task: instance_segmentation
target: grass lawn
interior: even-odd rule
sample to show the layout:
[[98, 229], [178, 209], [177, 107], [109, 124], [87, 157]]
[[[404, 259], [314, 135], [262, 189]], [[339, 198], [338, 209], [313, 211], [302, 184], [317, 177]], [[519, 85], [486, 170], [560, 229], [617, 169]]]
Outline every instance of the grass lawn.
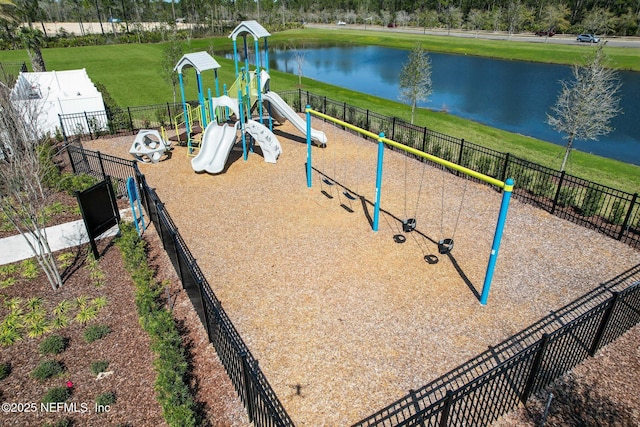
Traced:
[[[162, 75], [163, 44], [88, 46], [86, 47], [45, 49], [43, 53], [48, 69], [61, 70], [85, 68], [93, 81], [103, 83], [120, 106], [146, 105], [166, 102], [173, 100], [173, 91]], [[416, 114], [415, 123], [433, 130], [514, 155], [556, 169], [561, 165], [563, 147], [547, 142], [497, 129], [441, 112], [421, 109]], [[429, 50], [465, 54], [474, 54], [515, 59], [570, 63], [579, 60], [587, 50], [582, 46], [470, 39], [436, 36], [419, 36], [428, 46]], [[317, 43], [346, 43], [373, 44], [401, 48], [411, 48], [418, 36], [410, 34], [347, 30], [331, 31], [304, 29], [274, 34], [269, 40], [271, 46], [311, 45]], [[576, 151], [573, 155], [567, 172], [596, 182], [633, 193], [640, 189], [640, 167]], [[303, 78], [303, 89], [383, 114], [410, 120], [410, 108], [403, 104]], [[234, 80], [234, 63], [217, 55], [232, 49], [232, 43], [226, 36], [206, 39], [194, 39], [184, 45], [185, 53], [206, 50], [215, 52], [221, 67], [218, 71], [221, 90], [223, 84], [230, 85]], [[607, 48], [615, 64], [623, 68], [640, 70], [640, 49]], [[272, 88], [276, 92], [298, 88], [298, 76], [272, 71]], [[195, 73], [190, 69], [186, 73], [186, 89], [188, 99], [197, 99]], [[1, 51], [0, 61], [29, 61], [25, 51]], [[212, 73], [203, 75], [204, 87], [214, 89], [213, 77]]]

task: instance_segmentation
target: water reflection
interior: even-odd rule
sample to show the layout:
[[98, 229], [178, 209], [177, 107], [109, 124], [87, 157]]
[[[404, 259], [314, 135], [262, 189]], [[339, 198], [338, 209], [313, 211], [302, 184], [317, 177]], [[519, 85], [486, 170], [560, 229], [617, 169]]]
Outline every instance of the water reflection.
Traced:
[[[454, 115], [513, 132], [531, 136], [561, 145], [565, 143], [560, 134], [552, 130], [546, 123], [546, 115], [555, 102], [560, 90], [560, 81], [570, 79], [572, 70], [568, 66], [501, 60], [468, 56], [430, 53], [432, 72], [433, 92], [427, 101], [419, 106], [439, 111], [444, 110]], [[407, 60], [408, 51], [372, 46], [330, 46], [315, 48], [298, 49], [298, 54], [304, 55], [303, 76], [327, 83], [392, 100], [398, 100], [398, 81], [402, 65]], [[619, 72], [623, 84], [621, 102], [624, 114], [618, 116], [612, 122], [615, 131], [597, 141], [575, 143], [577, 149], [634, 164], [640, 165], [640, 142], [637, 123], [640, 123], [640, 73]], [[269, 53], [269, 68], [297, 74], [298, 64], [295, 58], [296, 51], [271, 49]], [[503, 149], [508, 152], [508, 140]]]

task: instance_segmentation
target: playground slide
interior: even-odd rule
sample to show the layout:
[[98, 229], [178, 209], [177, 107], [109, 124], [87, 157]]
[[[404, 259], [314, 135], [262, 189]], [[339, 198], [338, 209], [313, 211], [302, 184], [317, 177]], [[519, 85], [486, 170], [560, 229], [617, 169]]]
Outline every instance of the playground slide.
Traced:
[[206, 128], [202, 137], [201, 147], [199, 153], [191, 160], [192, 168], [197, 172], [205, 171], [214, 174], [222, 172], [227, 161], [230, 152], [234, 144], [236, 137], [237, 129], [239, 122], [234, 125], [230, 125], [226, 123], [221, 126], [212, 121]]
[[265, 162], [271, 163], [275, 163], [282, 151], [280, 143], [277, 138], [269, 129], [269, 128], [253, 120], [248, 120], [245, 126], [245, 130], [254, 137], [259, 144], [262, 150]]
[[[299, 116], [277, 93], [272, 91], [263, 94], [262, 99], [269, 102], [271, 107], [271, 114], [273, 114], [277, 121], [282, 122], [279, 118], [287, 119], [301, 132], [306, 136], [307, 128], [306, 121]], [[311, 136], [312, 140], [320, 144], [326, 144], [327, 140], [326, 135], [322, 131], [311, 129]]]

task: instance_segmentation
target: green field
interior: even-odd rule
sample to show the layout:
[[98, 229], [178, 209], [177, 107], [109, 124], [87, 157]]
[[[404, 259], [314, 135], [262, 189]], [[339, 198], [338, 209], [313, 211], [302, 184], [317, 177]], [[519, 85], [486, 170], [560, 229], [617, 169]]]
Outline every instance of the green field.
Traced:
[[[173, 101], [172, 87], [162, 78], [161, 71], [163, 44], [112, 45], [89, 47], [45, 49], [43, 55], [49, 70], [60, 70], [86, 68], [92, 81], [102, 83], [120, 106], [146, 105]], [[269, 40], [269, 46], [308, 46], [325, 43], [348, 43], [371, 44], [410, 49], [417, 40], [422, 41], [429, 50], [549, 62], [577, 62], [587, 50], [585, 46], [494, 41], [437, 36], [424, 36], [366, 31], [330, 31], [303, 29], [274, 34]], [[420, 108], [416, 115], [415, 124], [497, 150], [515, 155], [557, 170], [562, 161], [563, 147], [547, 142], [500, 130], [444, 113]], [[640, 191], [640, 167], [576, 151], [572, 155], [567, 171], [571, 174], [606, 185], [633, 193]], [[410, 106], [303, 78], [303, 89], [386, 115], [410, 120]], [[232, 49], [231, 41], [226, 37], [205, 39], [193, 39], [184, 45], [185, 52], [213, 51], [222, 68], [218, 70], [220, 84], [230, 85], [234, 79], [234, 62], [216, 56]], [[622, 68], [640, 70], [640, 49], [606, 48], [614, 63]], [[271, 89], [275, 91], [298, 89], [298, 77], [291, 74], [272, 71]], [[29, 61], [25, 51], [1, 51], [0, 58], [2, 62]], [[195, 73], [187, 73], [187, 98], [196, 99]], [[203, 86], [213, 90], [215, 86], [213, 73], [203, 74]]]

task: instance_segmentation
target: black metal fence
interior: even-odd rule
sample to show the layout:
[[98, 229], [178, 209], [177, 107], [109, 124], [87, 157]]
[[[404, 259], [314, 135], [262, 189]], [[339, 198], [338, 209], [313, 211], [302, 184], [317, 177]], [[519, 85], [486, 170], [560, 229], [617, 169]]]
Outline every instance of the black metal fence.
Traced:
[[[175, 118], [183, 112], [183, 105], [179, 103], [166, 103], [153, 105], [111, 109], [106, 110], [59, 115], [60, 126], [64, 137], [68, 138], [74, 136], [89, 136], [92, 140], [104, 135], [130, 134], [142, 129], [156, 129], [162, 127], [172, 127], [176, 125]], [[189, 104], [198, 104], [190, 100]]]
[[[377, 134], [383, 132], [391, 139], [503, 181], [509, 176], [515, 179], [514, 197], [545, 210], [552, 214], [597, 231], [636, 248], [640, 248], [640, 200], [637, 192], [633, 194], [612, 188], [536, 164], [509, 154], [490, 149], [409, 123], [399, 118], [386, 116], [299, 89], [280, 93], [283, 99], [297, 111], [302, 113], [307, 104], [317, 110]], [[161, 126], [175, 126], [174, 118], [184, 110], [181, 103], [167, 103], [148, 106], [130, 107], [122, 109], [63, 115], [59, 116], [63, 137], [88, 135], [92, 139], [106, 134], [131, 133], [143, 128], [157, 128]], [[190, 104], [197, 105], [194, 100]]]
[[387, 137], [409, 146], [503, 181], [509, 176], [515, 179], [514, 197], [545, 210], [552, 214], [597, 231], [636, 248], [640, 248], [640, 201], [637, 193], [633, 194], [612, 188], [536, 164], [509, 154], [486, 148], [479, 145], [430, 130], [407, 122], [397, 117], [390, 117], [301, 90], [280, 93], [281, 97], [298, 112], [303, 112], [307, 104], [314, 109], [375, 133], [384, 132]]
[[[640, 322], [640, 264], [603, 284], [533, 325], [430, 383], [357, 423], [353, 427], [378, 426], [446, 426], [450, 425], [483, 426], [489, 424], [547, 386], [557, 378]], [[135, 176], [139, 186], [143, 203], [148, 216], [154, 224], [166, 251], [229, 376], [251, 419], [256, 426], [294, 426], [291, 420], [217, 298], [155, 191], [150, 188], [134, 162], [69, 145], [67, 149], [73, 170], [77, 173], [87, 173], [102, 179], [106, 174], [122, 183], [130, 176]]]
[[135, 161], [128, 160], [94, 151], [85, 150], [81, 147], [71, 144], [66, 147], [69, 156], [71, 168], [75, 174], [87, 174], [101, 180], [107, 176], [111, 177], [115, 192], [117, 197], [127, 197], [126, 181], [128, 177], [133, 176], [136, 169]]
[[224, 310], [221, 303], [214, 294], [208, 282], [155, 191], [149, 187], [144, 176], [136, 169], [136, 176], [141, 192], [141, 200], [162, 241], [163, 246], [182, 282], [184, 288], [207, 331], [209, 339], [215, 349], [247, 411], [250, 420], [258, 427], [266, 426], [283, 427], [294, 425], [272, 389], [260, 368]]
[[522, 403], [526, 403], [530, 396], [541, 391], [557, 378], [614, 340], [640, 321], [640, 264], [611, 280], [524, 330], [418, 390], [412, 390], [404, 397], [354, 425], [353, 427], [442, 426], [486, 426]]
[[230, 320], [179, 232], [176, 226], [155, 191], [147, 184], [145, 176], [141, 174], [135, 161], [130, 161], [69, 145], [67, 149], [71, 165], [74, 173], [85, 173], [101, 179], [108, 175], [118, 183], [118, 194], [122, 196], [127, 194], [125, 184], [128, 177], [135, 176], [140, 189], [141, 199], [148, 216], [154, 225], [166, 252], [181, 280], [182, 285], [207, 332], [210, 341], [213, 345], [247, 411], [250, 420], [258, 427], [292, 427], [293, 423], [275, 394], [258, 364]]

